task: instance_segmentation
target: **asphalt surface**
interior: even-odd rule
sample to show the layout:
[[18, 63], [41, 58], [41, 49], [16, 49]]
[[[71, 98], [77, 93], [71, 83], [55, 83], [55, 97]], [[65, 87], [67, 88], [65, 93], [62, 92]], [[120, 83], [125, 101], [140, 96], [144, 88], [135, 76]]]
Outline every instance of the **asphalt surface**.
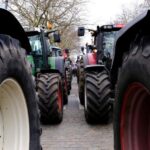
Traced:
[[107, 125], [88, 125], [85, 120], [83, 107], [79, 104], [78, 93], [78, 89], [75, 77], [72, 82], [72, 88], [71, 93], [69, 97], [69, 102], [67, 106], [65, 106], [64, 111], [64, 116], [63, 121], [61, 124], [57, 125], [48, 125], [46, 126], [42, 125], [43, 131], [41, 140], [42, 144], [43, 150], [113, 150], [113, 130], [112, 123], [111, 123]]

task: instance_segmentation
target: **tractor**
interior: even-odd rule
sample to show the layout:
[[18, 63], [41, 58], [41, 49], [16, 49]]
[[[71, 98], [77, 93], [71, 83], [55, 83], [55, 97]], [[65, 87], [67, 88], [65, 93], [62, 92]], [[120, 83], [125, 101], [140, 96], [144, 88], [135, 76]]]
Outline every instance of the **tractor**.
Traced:
[[62, 56], [62, 52], [61, 48], [57, 47], [53, 45], [51, 45], [50, 48], [50, 52], [52, 57], [58, 57]]
[[32, 49], [31, 54], [27, 56], [28, 60], [30, 63], [32, 68], [32, 72], [35, 77], [36, 85], [37, 92], [39, 97], [39, 107], [41, 115], [40, 119], [42, 123], [46, 124], [53, 123], [59, 123], [62, 121], [63, 117], [63, 106], [65, 102], [66, 100], [67, 102], [67, 93], [65, 87], [64, 61], [63, 58], [59, 57], [52, 57], [51, 54], [50, 49], [50, 45], [49, 36], [51, 39], [51, 34], [53, 34], [54, 42], [60, 42], [60, 37], [58, 33], [57, 34], [55, 30], [48, 30], [42, 27], [34, 30], [32, 30], [26, 31], [26, 36], [27, 34]]
[[114, 134], [115, 150], [149, 150], [150, 148], [149, 140], [150, 140], [150, 97], [150, 64], [149, 66], [150, 60], [150, 10], [148, 10], [129, 23], [121, 30], [119, 32], [118, 36], [116, 40], [114, 51], [115, 52], [113, 61], [111, 69], [111, 81], [113, 89], [116, 91], [114, 107]]
[[40, 137], [41, 133], [38, 109], [38, 99], [36, 95], [35, 87], [34, 82], [32, 76], [31, 69], [26, 57], [32, 50], [27, 36], [23, 28], [16, 18], [8, 11], [4, 9], [0, 9], [0, 17], [1, 21], [0, 26], [0, 150], [31, 150], [41, 150], [40, 141]]
[[122, 27], [122, 25], [117, 24], [119, 25], [106, 25], [99, 27], [98, 25], [96, 30], [87, 29], [83, 27], [79, 27], [78, 30], [78, 36], [83, 36], [85, 32], [85, 30], [91, 31], [92, 32], [92, 36], [94, 36], [94, 45], [90, 45], [86, 44], [86, 54], [82, 56], [80, 60], [79, 75], [79, 94], [80, 102], [83, 106], [84, 104], [85, 115], [86, 121], [89, 123], [108, 123], [111, 117], [112, 107], [112, 101], [114, 97], [114, 96], [113, 92], [111, 88], [110, 75], [110, 68], [112, 60], [113, 47], [117, 33]]
[[[70, 94], [71, 86], [72, 75], [71, 68], [71, 62], [70, 64], [71, 61], [68, 55], [68, 53], [64, 52], [67, 50], [63, 50], [63, 52], [59, 47], [53, 46], [51, 46], [51, 53], [52, 57], [60, 57], [64, 59], [64, 63], [65, 67], [64, 65], [65, 69], [64, 67], [65, 75], [65, 87], [66, 85], [68, 96]], [[65, 104], [69, 103], [68, 102], [68, 100], [67, 100]]]
[[[62, 72], [64, 80], [64, 85], [63, 90], [64, 88], [63, 92], [65, 97], [64, 98], [64, 105], [68, 104], [68, 92], [69, 94], [68, 82], [67, 69], [65, 64], [65, 60], [66, 60], [63, 55], [61, 48], [57, 47], [53, 45], [51, 45], [50, 48], [50, 56], [52, 57], [49, 58], [51, 63], [54, 61], [52, 60], [57, 60], [55, 59], [63, 61], [63, 66], [59, 66], [62, 68], [63, 68]], [[60, 68], [58, 67], [57, 67], [58, 69]]]
[[69, 95], [71, 90], [72, 76], [72, 62], [69, 56], [70, 54], [70, 50], [68, 49], [64, 49], [63, 52], [63, 56], [65, 60], [65, 67], [66, 71], [67, 85], [68, 93]]

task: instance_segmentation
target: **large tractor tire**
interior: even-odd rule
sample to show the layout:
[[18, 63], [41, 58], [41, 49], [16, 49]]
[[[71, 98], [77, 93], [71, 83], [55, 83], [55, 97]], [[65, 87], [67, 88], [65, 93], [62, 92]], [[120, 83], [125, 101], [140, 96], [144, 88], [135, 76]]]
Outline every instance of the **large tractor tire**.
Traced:
[[133, 44], [136, 45], [132, 48], [131, 48], [128, 55], [126, 54], [123, 61], [122, 68], [121, 68], [118, 80], [117, 87], [117, 91], [114, 110], [114, 134], [115, 146], [115, 150], [149, 150], [150, 148], [150, 143], [149, 145], [150, 137], [150, 133], [149, 135], [150, 127], [150, 64], [150, 46], [149, 48], [150, 42], [150, 37], [143, 37], [141, 41], [143, 42], [138, 41], [139, 44]]
[[85, 92], [85, 117], [87, 122], [90, 123], [108, 123], [108, 122], [110, 119], [110, 114], [111, 110], [110, 99], [111, 93], [109, 77], [106, 71], [101, 71], [103, 72], [99, 73], [92, 71], [94, 72], [85, 73], [85, 84], [84, 88]]
[[78, 89], [79, 97], [81, 105], [84, 105], [84, 79], [85, 81], [84, 72], [84, 65], [83, 60], [80, 61], [79, 72], [79, 80]]
[[0, 34], [0, 150], [4, 149], [7, 150], [41, 150], [40, 141], [40, 136], [41, 132], [40, 128], [39, 115], [38, 111], [37, 100], [34, 83], [32, 78], [31, 71], [29, 64], [26, 59], [25, 51], [20, 46], [19, 41], [10, 37], [10, 36]]
[[39, 97], [39, 106], [41, 114], [41, 122], [45, 124], [55, 123], [59, 123], [62, 121], [63, 115], [63, 89], [62, 84], [61, 77], [59, 74], [55, 73], [50, 73], [52, 74], [41, 74], [39, 78], [37, 80], [37, 89]]

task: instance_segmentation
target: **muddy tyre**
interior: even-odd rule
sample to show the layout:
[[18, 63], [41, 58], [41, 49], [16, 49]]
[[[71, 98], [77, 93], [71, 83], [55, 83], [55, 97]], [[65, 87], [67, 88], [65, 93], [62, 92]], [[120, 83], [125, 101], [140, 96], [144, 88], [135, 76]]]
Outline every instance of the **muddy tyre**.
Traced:
[[149, 149], [149, 142], [150, 138], [149, 134], [150, 124], [149, 125], [150, 119], [149, 115], [150, 113], [150, 79], [149, 81], [150, 75], [150, 50], [149, 45], [150, 41], [150, 37], [143, 37], [141, 41], [143, 42], [138, 41], [136, 44], [134, 43], [135, 46], [130, 50], [129, 54], [126, 54], [124, 58], [122, 67], [120, 71], [119, 77], [117, 85], [117, 91], [115, 104], [114, 111], [114, 132], [115, 150], [144, 150]]
[[84, 88], [85, 92], [84, 91], [85, 95], [85, 117], [87, 122], [90, 123], [107, 123], [110, 119], [111, 108], [110, 101], [110, 96], [111, 94], [109, 77], [106, 71], [103, 71], [100, 73], [95, 72], [85, 73], [85, 84]]
[[62, 121], [63, 115], [63, 92], [61, 77], [59, 74], [55, 73], [50, 73], [52, 74], [41, 74], [39, 78], [38, 77], [37, 85], [37, 89], [39, 97], [39, 106], [41, 114], [41, 122], [44, 124], [54, 123], [59, 123]]
[[[32, 78], [31, 71], [28, 63], [26, 59], [25, 50], [20, 47], [19, 41], [8, 36], [0, 34], [0, 98], [0, 136], [1, 134], [0, 143], [0, 149], [13, 150], [23, 150], [21, 149], [28, 150], [35, 150], [33, 149], [39, 150], [41, 149], [40, 142], [40, 131], [41, 133], [40, 127], [38, 109], [37, 104], [37, 100], [34, 83]], [[13, 141], [11, 138], [9, 137], [13, 137]]]

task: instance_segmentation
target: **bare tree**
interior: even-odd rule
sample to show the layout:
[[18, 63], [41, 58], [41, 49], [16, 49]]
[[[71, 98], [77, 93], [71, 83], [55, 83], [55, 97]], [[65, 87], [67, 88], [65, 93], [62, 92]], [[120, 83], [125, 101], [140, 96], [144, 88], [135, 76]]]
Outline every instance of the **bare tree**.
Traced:
[[[72, 39], [67, 36], [72, 36], [69, 34], [74, 34], [74, 30], [72, 30], [75, 26], [81, 23], [82, 19], [80, 12], [82, 12], [82, 6], [85, 2], [85, 0], [9, 0], [9, 10], [11, 11], [17, 16], [24, 26], [33, 27], [37, 27], [41, 25], [46, 25], [46, 22], [49, 21], [53, 24], [53, 28], [57, 28], [60, 30], [62, 37], [62, 44], [60, 44], [64, 47], [68, 47], [70, 44], [70, 47], [75, 47], [72, 45], [75, 45], [73, 39]], [[72, 38], [74, 38], [73, 35]]]
[[116, 17], [112, 22], [113, 23], [121, 23], [125, 24], [137, 17], [139, 14], [143, 13], [146, 9], [150, 7], [150, 3], [149, 0], [144, 0], [146, 1], [140, 4], [134, 3], [132, 7], [123, 6], [122, 9], [121, 13], [118, 15]]
[[65, 30], [62, 36], [62, 43], [60, 43], [60, 45], [64, 50], [64, 48], [77, 49], [78, 51], [79, 47], [79, 41], [80, 43], [79, 39], [80, 40], [77, 35], [77, 30], [76, 32], [75, 27], [72, 27], [71, 25], [71, 27]]
[[70, 23], [74, 24], [78, 22], [80, 19], [79, 15], [80, 11], [81, 11], [79, 5], [84, 1], [76, 0], [10, 0], [9, 5], [10, 6], [10, 10], [16, 13], [22, 20], [28, 22], [28, 25], [36, 27], [40, 25], [45, 25], [46, 21], [48, 20], [53, 23], [54, 23], [55, 26], [68, 26], [68, 23], [70, 26]]

